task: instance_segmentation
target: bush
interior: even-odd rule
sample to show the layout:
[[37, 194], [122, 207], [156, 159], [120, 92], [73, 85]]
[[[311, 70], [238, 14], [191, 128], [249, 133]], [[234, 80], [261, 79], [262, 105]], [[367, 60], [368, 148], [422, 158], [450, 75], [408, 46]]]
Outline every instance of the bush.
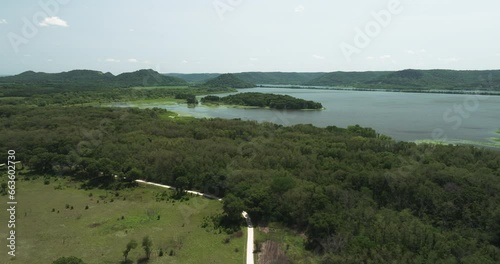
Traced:
[[69, 257], [62, 257], [54, 261], [53, 264], [85, 264], [85, 262], [84, 261], [76, 257], [73, 256]]

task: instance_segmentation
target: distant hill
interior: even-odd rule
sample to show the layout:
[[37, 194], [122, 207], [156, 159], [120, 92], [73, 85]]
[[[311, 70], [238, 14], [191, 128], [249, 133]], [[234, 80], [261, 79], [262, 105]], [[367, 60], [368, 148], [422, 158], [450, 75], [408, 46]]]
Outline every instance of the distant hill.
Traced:
[[325, 74], [317, 72], [313, 73], [284, 72], [245, 72], [234, 74], [239, 78], [244, 81], [252, 83], [261, 84], [273, 84], [296, 85], [300, 85], [308, 82], [321, 76]]
[[17, 75], [0, 78], [0, 92], [7, 94], [13, 91], [18, 91], [15, 93], [25, 96], [41, 93], [58, 92], [64, 90], [91, 90], [107, 88], [120, 88], [140, 86], [170, 86], [187, 85], [187, 82], [179, 78], [164, 76], [153, 70], [141, 70], [134, 72], [121, 74], [117, 76], [110, 73], [104, 73], [99, 71], [85, 70], [73, 70], [68, 72], [56, 73], [45, 73], [41, 72], [27, 71]]
[[317, 86], [355, 86], [364, 84], [370, 81], [375, 80], [380, 77], [392, 72], [332, 72], [328, 73], [322, 75], [317, 78], [304, 83], [302, 83], [306, 85]]
[[162, 75], [157, 72], [153, 70], [149, 69], [150, 70], [141, 70], [129, 73], [123, 73], [115, 77], [115, 81], [118, 86], [166, 86], [185, 85], [188, 83], [182, 79], [175, 77]]
[[195, 84], [200, 84], [217, 77], [221, 75], [220, 73], [202, 73], [190, 74], [172, 73], [167, 73], [162, 75], [167, 76], [179, 78], [184, 80], [187, 82]]
[[256, 85], [242, 80], [237, 77], [233, 74], [227, 73], [229, 74], [223, 74], [204, 83], [203, 86], [214, 88], [252, 88]]
[[[325, 74], [324, 72], [304, 73], [294, 72], [244, 72], [240, 73], [233, 73], [233, 75], [246, 82], [256, 84], [279, 84], [300, 85], [319, 77]], [[164, 75], [168, 76], [177, 77], [191, 83], [200, 84], [217, 77], [221, 75], [220, 73], [211, 73], [189, 74], [168, 73]]]
[[334, 72], [325, 74], [322, 76], [306, 83], [306, 85], [331, 86], [335, 86], [359, 88], [393, 89], [402, 90], [477, 90], [500, 91], [500, 70], [468, 71], [440, 70], [420, 70], [409, 69], [405, 70], [392, 72]]

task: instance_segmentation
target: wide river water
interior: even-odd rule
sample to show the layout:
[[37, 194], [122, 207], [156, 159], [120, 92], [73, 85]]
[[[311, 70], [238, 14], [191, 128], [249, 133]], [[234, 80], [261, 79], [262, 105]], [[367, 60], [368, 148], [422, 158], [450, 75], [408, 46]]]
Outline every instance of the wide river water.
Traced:
[[493, 145], [492, 137], [500, 137], [496, 132], [500, 127], [500, 96], [491, 96], [443, 94], [360, 91], [320, 90], [314, 89], [265, 88], [240, 89], [239, 92], [256, 92], [282, 94], [322, 103], [325, 109], [320, 111], [284, 111], [264, 109], [245, 109], [226, 107], [212, 107], [200, 106], [193, 108], [188, 108], [185, 104], [167, 105], [140, 105], [140, 107], [158, 107], [166, 109], [182, 114], [200, 117], [240, 118], [244, 120], [268, 121], [284, 125], [305, 124], [310, 124], [320, 127], [332, 126], [345, 127], [358, 124], [364, 127], [370, 127], [397, 140], [409, 141], [430, 140], [438, 140], [453, 143], [476, 143], [484, 145]]

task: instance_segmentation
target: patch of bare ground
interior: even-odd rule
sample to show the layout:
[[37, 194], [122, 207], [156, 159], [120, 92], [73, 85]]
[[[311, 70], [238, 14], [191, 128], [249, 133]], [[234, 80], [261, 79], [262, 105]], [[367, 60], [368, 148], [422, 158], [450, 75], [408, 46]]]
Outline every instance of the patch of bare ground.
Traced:
[[285, 255], [285, 254], [280, 248], [278, 243], [274, 241], [268, 240], [260, 245], [260, 252], [258, 255], [258, 264], [287, 264], [291, 263]]

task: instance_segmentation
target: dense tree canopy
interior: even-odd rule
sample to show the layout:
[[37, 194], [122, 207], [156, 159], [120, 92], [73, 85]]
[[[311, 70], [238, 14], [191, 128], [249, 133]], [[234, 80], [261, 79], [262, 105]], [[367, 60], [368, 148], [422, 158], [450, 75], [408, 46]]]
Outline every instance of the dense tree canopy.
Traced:
[[293, 96], [260, 93], [252, 92], [242, 93], [226, 96], [221, 98], [217, 96], [207, 96], [201, 99], [202, 103], [221, 103], [231, 105], [253, 106], [258, 107], [267, 107], [275, 109], [290, 109], [294, 110], [309, 109], [322, 109], [323, 107], [321, 103], [306, 100], [292, 97]]
[[[397, 142], [378, 134], [371, 129], [354, 126], [344, 129], [335, 127], [319, 128], [309, 125], [284, 126], [246, 121], [214, 119], [164, 119], [165, 110], [155, 109], [148, 110], [83, 107], [31, 107], [1, 106], [0, 111], [0, 151], [5, 154], [8, 149], [14, 149], [19, 160], [35, 174], [66, 175], [86, 183], [86, 187], [99, 186], [110, 189], [128, 185], [128, 176], [200, 191], [226, 198], [223, 206], [227, 219], [243, 220], [239, 214], [243, 207], [256, 223], [279, 222], [307, 235], [307, 247], [321, 256], [326, 263], [500, 263], [500, 155], [498, 151], [465, 146], [443, 146]], [[111, 175], [119, 175], [118, 181]]]
[[204, 86], [214, 88], [251, 88], [255, 87], [255, 84], [243, 81], [234, 75], [232, 74], [223, 74], [213, 79], [211, 79], [204, 83]]

